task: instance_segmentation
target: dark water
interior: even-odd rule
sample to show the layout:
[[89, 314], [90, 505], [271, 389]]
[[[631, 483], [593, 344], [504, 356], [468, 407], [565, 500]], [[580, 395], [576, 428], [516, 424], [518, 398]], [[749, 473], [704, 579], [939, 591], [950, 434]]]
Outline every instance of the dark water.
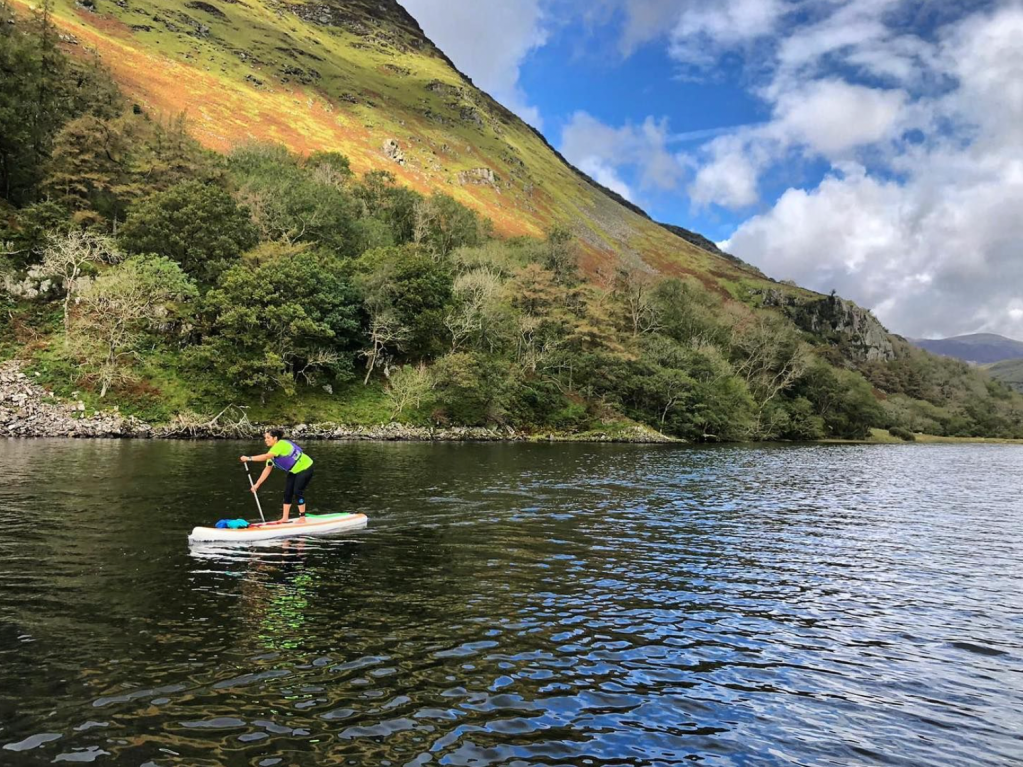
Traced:
[[626, 446], [311, 444], [317, 467], [311, 511], [363, 510], [371, 516], [369, 529], [344, 536], [281, 542], [245, 549], [188, 549], [185, 536], [194, 524], [254, 512], [237, 455], [259, 445], [58, 441], [0, 442], [0, 766], [92, 761], [110, 765], [455, 765], [856, 764], [986, 765], [1023, 763], [1023, 448], [1008, 446], [840, 446], [696, 449]]

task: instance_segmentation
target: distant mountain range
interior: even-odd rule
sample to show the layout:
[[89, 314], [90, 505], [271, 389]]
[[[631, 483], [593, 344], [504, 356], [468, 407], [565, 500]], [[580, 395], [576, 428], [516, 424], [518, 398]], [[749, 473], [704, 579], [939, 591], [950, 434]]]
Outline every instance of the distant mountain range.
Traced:
[[979, 364], [987, 364], [1023, 358], [1023, 342], [995, 334], [984, 333], [957, 336], [943, 339], [909, 339], [914, 345], [933, 353]]

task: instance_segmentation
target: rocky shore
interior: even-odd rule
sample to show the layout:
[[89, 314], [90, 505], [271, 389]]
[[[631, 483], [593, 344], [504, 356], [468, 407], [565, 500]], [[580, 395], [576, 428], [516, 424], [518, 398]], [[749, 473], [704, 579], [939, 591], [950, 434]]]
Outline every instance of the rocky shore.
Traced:
[[[258, 439], [266, 425], [248, 422], [223, 425], [214, 419], [207, 423], [188, 422], [183, 419], [165, 425], [152, 425], [130, 416], [126, 417], [115, 411], [89, 411], [82, 401], [64, 401], [36, 382], [33, 376], [24, 372], [15, 360], [0, 364], [0, 437], [145, 438], [178, 439]], [[323, 423], [288, 426], [289, 434], [307, 440], [424, 441], [523, 441], [665, 443], [678, 441], [641, 425], [575, 434], [561, 433], [541, 434], [518, 432], [507, 428], [463, 427], [433, 428], [393, 423], [369, 426]]]

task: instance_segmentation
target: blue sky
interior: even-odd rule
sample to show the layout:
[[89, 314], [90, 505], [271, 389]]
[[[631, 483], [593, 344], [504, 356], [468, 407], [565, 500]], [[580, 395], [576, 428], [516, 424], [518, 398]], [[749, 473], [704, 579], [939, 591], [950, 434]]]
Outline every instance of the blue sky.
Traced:
[[[735, 71], [711, 81], [679, 77], [664, 45], [644, 45], [629, 56], [606, 56], [607, 50], [615, 51], [620, 33], [617, 23], [590, 30], [573, 27], [558, 28], [545, 45], [524, 59], [519, 76], [520, 87], [542, 117], [542, 129], [561, 151], [565, 149], [564, 133], [581, 111], [610, 126], [642, 125], [649, 116], [664, 126], [668, 151], [689, 152], [715, 133], [766, 119], [768, 113], [763, 104], [734, 82], [742, 75]], [[616, 174], [628, 189], [628, 196], [658, 220], [684, 225], [717, 240], [727, 238], [742, 219], [742, 214], [693, 206], [676, 190], [643, 185], [641, 169], [631, 164], [618, 168]]]
[[872, 309], [891, 330], [914, 337], [988, 331], [1023, 337], [1023, 0], [566, 0], [401, 0], [430, 36], [476, 83], [536, 126], [577, 166], [646, 209], [654, 218], [700, 231], [777, 279], [790, 279], [824, 293], [832, 289]]

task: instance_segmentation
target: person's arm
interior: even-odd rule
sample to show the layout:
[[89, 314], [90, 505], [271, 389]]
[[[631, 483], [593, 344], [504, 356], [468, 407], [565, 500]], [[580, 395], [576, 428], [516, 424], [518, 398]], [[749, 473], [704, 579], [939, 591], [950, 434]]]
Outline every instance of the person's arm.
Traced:
[[252, 491], [254, 494], [265, 481], [271, 473], [273, 469], [272, 464], [267, 464], [259, 478], [254, 484], [252, 488]]
[[241, 462], [258, 462], [270, 460], [273, 456], [269, 453], [259, 455], [251, 456], [241, 456], [240, 458]]

